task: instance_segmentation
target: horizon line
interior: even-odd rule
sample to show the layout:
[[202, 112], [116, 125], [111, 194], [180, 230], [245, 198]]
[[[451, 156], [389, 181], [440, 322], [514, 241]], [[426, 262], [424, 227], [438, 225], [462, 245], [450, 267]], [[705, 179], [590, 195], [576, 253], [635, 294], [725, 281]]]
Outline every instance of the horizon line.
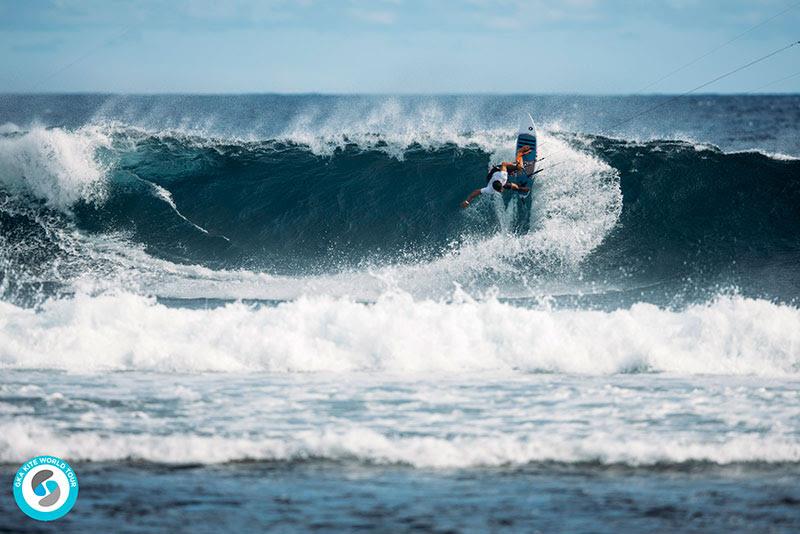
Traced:
[[511, 93], [491, 92], [476, 92], [470, 93], [448, 92], [329, 92], [322, 91], [292, 92], [267, 91], [261, 92], [248, 91], [238, 92], [183, 92], [179, 91], [147, 92], [81, 91], [37, 91], [33, 92], [15, 91], [0, 91], [0, 96], [128, 96], [136, 97], [155, 96], [283, 96], [291, 97], [302, 96], [318, 96], [339, 97], [358, 96], [411, 97], [452, 97], [475, 96], [515, 97], [525, 96], [546, 97], [557, 96], [619, 97], [674, 97], [743, 96], [799, 96], [800, 92], [724, 92], [694, 93], [686, 95], [682, 93], [637, 93], [547, 92], [535, 93], [515, 92]]

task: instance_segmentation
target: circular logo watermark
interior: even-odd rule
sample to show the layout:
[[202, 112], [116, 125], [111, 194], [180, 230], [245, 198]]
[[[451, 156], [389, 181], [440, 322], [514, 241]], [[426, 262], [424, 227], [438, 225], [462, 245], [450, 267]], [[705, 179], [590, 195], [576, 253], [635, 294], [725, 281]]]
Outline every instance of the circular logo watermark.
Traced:
[[74, 505], [78, 495], [78, 478], [67, 462], [55, 456], [44, 455], [32, 458], [21, 466], [14, 477], [13, 486], [13, 493], [17, 504], [22, 511], [33, 519], [44, 521], [49, 521], [57, 519], [68, 513]]

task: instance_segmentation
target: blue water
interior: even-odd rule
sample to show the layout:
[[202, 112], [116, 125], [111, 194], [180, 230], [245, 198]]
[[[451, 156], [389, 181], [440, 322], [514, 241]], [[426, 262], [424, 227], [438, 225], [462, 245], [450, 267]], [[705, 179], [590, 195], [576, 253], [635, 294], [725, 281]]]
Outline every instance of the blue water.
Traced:
[[[9, 493], [0, 499], [0, 530], [217, 530], [229, 527], [288, 530], [581, 531], [796, 531], [799, 526], [800, 392], [800, 96], [700, 96], [683, 98], [618, 127], [619, 122], [669, 97], [495, 96], [409, 97], [371, 96], [4, 96], [0, 96], [0, 468], [10, 478], [20, 463], [37, 454], [54, 454], [70, 462], [80, 478], [81, 492], [74, 511], [54, 525], [33, 524], [17, 510]], [[517, 126], [528, 111], [538, 121], [541, 163], [531, 198], [481, 198], [465, 211], [458, 204], [483, 182], [489, 164], [512, 157]]]

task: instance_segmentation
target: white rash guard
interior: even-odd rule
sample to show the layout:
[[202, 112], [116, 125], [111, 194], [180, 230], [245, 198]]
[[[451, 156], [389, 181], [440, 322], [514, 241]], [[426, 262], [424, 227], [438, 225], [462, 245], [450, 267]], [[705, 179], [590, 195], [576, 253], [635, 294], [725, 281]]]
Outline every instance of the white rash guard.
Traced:
[[494, 173], [494, 174], [489, 182], [486, 187], [480, 189], [481, 194], [485, 194], [500, 193], [493, 188], [493, 182], [500, 182], [502, 192], [502, 186], [505, 186], [508, 180], [508, 174], [505, 170]]

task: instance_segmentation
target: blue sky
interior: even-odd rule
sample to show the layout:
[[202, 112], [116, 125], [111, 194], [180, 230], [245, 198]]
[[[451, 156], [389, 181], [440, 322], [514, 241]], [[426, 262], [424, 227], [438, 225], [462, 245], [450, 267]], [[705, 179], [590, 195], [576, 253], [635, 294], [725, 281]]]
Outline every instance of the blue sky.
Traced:
[[[170, 0], [0, 0], [0, 92], [236, 93], [249, 92], [392, 93], [635, 93], [669, 72], [791, 6], [796, 7], [672, 77], [648, 88], [648, 92], [679, 93], [800, 38], [800, 6], [796, 0], [527, 0]], [[708, 88], [704, 92], [748, 92], [800, 70], [800, 45]], [[800, 92], [800, 76], [765, 88], [766, 92]]]

